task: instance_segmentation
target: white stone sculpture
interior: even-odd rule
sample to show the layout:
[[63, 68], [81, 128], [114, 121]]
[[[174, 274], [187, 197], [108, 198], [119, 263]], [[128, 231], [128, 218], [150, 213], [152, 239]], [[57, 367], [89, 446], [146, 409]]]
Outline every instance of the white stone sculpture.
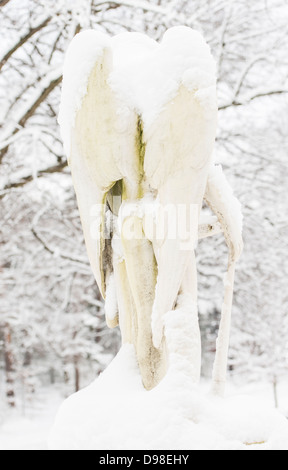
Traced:
[[[215, 65], [208, 46], [199, 33], [186, 27], [177, 27], [167, 30], [160, 44], [139, 33], [124, 33], [111, 38], [99, 32], [87, 31], [78, 34], [73, 40], [66, 55], [59, 121], [72, 175], [88, 253], [94, 275], [101, 292], [106, 301], [107, 325], [114, 328], [119, 322], [123, 343], [134, 344], [144, 386], [149, 390], [156, 386], [166, 373], [169, 356], [165, 340], [165, 314], [175, 309], [179, 294], [190, 300], [191, 320], [195, 343], [191, 372], [196, 383], [200, 378], [201, 346], [197, 308], [197, 278], [194, 252], [198, 239], [223, 231], [229, 248], [228, 270], [213, 376], [215, 393], [224, 393], [235, 264], [242, 250], [242, 219], [240, 206], [221, 170], [212, 160], [217, 124], [217, 107]], [[204, 200], [211, 208], [217, 217], [201, 222], [201, 211]]]

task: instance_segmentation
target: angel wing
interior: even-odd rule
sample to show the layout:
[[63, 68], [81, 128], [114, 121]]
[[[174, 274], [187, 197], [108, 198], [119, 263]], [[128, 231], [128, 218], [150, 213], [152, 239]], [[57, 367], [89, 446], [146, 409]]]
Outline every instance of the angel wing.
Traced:
[[[156, 280], [149, 273], [156, 272], [152, 244], [147, 240], [144, 244], [136, 239], [127, 241], [124, 236], [120, 241], [125, 253], [125, 260], [117, 259], [111, 245], [113, 241], [105, 232], [105, 218], [107, 207], [117, 213], [119, 208], [114, 208], [115, 192], [119, 192], [122, 200], [139, 198], [139, 181], [144, 177], [141, 168], [143, 157], [141, 140], [142, 130], [139, 117], [125, 96], [125, 101], [113, 88], [113, 42], [99, 33], [90, 31], [77, 35], [71, 44], [67, 56], [68, 62], [64, 68], [64, 77], [60, 118], [69, 155], [69, 162], [80, 214], [87, 251], [93, 272], [100, 291], [105, 299], [107, 287], [113, 289], [112, 272], [115, 280], [114, 287], [120, 314], [119, 318], [123, 341], [134, 342], [145, 388], [152, 388], [160, 378], [159, 364], [162, 362], [158, 350], [153, 356], [150, 319]], [[81, 70], [85, 70], [86, 82], [80, 77], [72, 87], [70, 82]], [[67, 132], [67, 118], [76, 109], [75, 118]], [[118, 318], [106, 316], [107, 324], [112, 327], [117, 324]], [[134, 280], [139, 279], [138, 270], [142, 281], [134, 288]], [[138, 35], [132, 35], [136, 42], [142, 43]], [[97, 54], [89, 52], [93, 48], [97, 49]], [[125, 42], [125, 38], [122, 34], [118, 39]], [[150, 304], [147, 295], [147, 288], [150, 293]], [[74, 104], [71, 110], [71, 100]], [[79, 96], [75, 98], [75, 91]]]
[[[164, 314], [173, 309], [187, 268], [193, 257], [198, 237], [198, 221], [207, 182], [215, 139], [217, 123], [217, 108], [215, 75], [205, 79], [205, 69], [213, 71], [214, 63], [209, 50], [202, 37], [188, 28], [176, 28], [169, 30], [162, 40], [168, 51], [173, 48], [173, 56], [177, 58], [182, 52], [182, 47], [187, 50], [188, 60], [196, 69], [183, 69], [177, 94], [165, 106], [163, 110], [144, 134], [146, 140], [145, 173], [153, 188], [157, 189], [160, 203], [163, 208], [172, 208], [173, 213], [170, 219], [170, 227], [177, 227], [176, 232], [167, 233], [158, 250], [158, 276], [152, 318], [153, 342], [156, 348], [160, 346], [163, 334]], [[182, 232], [185, 224], [188, 229], [186, 234]]]
[[[64, 127], [67, 121], [67, 114], [70, 110], [70, 102], [74, 100], [74, 107], [75, 117], [68, 135], [69, 162], [80, 214], [88, 255], [94, 275], [102, 295], [105, 299], [106, 284], [112, 264], [111, 251], [111, 239], [105, 232], [105, 215], [107, 207], [106, 203], [108, 195], [113, 196], [113, 186], [124, 177], [134, 180], [139, 178], [135, 149], [135, 131], [137, 118], [135, 112], [120, 101], [115, 95], [108, 84], [108, 80], [112, 69], [112, 52], [111, 45], [107, 37], [94, 31], [89, 31], [77, 35], [71, 43], [67, 55], [67, 63], [64, 67], [64, 76], [62, 92], [62, 110], [59, 123]], [[80, 68], [86, 75], [86, 84], [82, 77], [74, 87], [69, 84]], [[91, 58], [87, 52], [87, 48], [97, 50], [97, 54]], [[82, 90], [82, 95], [78, 101], [73, 94]]]

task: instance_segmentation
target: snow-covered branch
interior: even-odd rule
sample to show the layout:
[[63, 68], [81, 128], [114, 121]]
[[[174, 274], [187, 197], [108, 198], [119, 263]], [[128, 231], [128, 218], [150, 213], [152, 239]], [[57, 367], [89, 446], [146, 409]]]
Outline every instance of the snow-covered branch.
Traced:
[[224, 18], [220, 29], [218, 44], [220, 49], [218, 53], [217, 64], [217, 75], [220, 76], [220, 72], [224, 53], [225, 41], [226, 32], [231, 18], [232, 10], [232, 2], [226, 9], [224, 14]]
[[54, 248], [50, 247], [48, 243], [41, 236], [37, 230], [34, 226], [33, 227], [32, 225], [31, 230], [34, 236], [42, 245], [46, 251], [53, 255], [58, 254], [56, 255], [66, 260], [78, 263], [82, 265], [86, 266], [90, 265], [87, 263], [89, 262], [84, 259], [78, 257], [72, 256], [62, 252], [56, 251]]
[[[28, 174], [15, 181], [10, 182], [5, 185], [0, 194], [0, 198], [4, 196], [9, 190], [18, 188], [22, 187], [33, 180], [34, 179], [34, 175], [32, 174]], [[66, 160], [64, 161], [59, 163], [45, 168], [37, 171], [37, 177], [41, 177], [46, 175], [49, 174], [58, 173], [64, 170], [67, 166], [67, 162]]]
[[284, 94], [288, 93], [288, 88], [279, 88], [277, 89], [259, 89], [252, 93], [245, 96], [240, 100], [237, 100], [233, 99], [230, 101], [226, 103], [220, 104], [218, 110], [222, 110], [235, 106], [243, 106], [248, 104], [258, 98]]
[[56, 87], [61, 83], [62, 79], [62, 75], [58, 75], [58, 73], [56, 73], [56, 78], [52, 78], [52, 79], [48, 84], [47, 82], [47, 78], [44, 80], [43, 87], [40, 91], [37, 90], [38, 92], [35, 97], [32, 101], [27, 107], [22, 116], [18, 122], [18, 126], [23, 127], [24, 127], [28, 119], [33, 115], [36, 110], [54, 89]]
[[14, 53], [30, 39], [34, 34], [38, 32], [46, 26], [48, 25], [52, 18], [50, 16], [43, 21], [42, 21], [37, 25], [34, 27], [29, 29], [29, 30], [25, 35], [21, 37], [17, 43], [6, 52], [0, 61], [0, 71]]
[[[4, 143], [6, 140], [9, 142], [12, 136], [19, 132], [25, 125], [29, 118], [34, 115], [35, 112], [38, 108], [47, 98], [52, 91], [61, 83], [62, 79], [62, 74], [59, 75], [59, 69], [50, 73], [41, 80], [42, 86], [38, 85], [33, 95], [30, 99], [28, 103], [25, 103], [25, 108], [21, 110], [18, 116], [15, 120], [15, 124], [10, 129], [4, 137], [3, 139]], [[9, 143], [3, 147], [0, 142], [0, 163], [7, 152], [9, 147]]]
[[233, 102], [236, 102], [237, 100], [242, 87], [245, 79], [247, 76], [249, 72], [256, 63], [262, 60], [266, 60], [266, 56], [262, 55], [261, 56], [255, 57], [248, 62], [244, 67], [238, 81], [235, 86]]
[[141, 9], [145, 12], [151, 12], [163, 15], [167, 15], [168, 11], [167, 9], [157, 5], [143, 1], [139, 0], [136, 1], [132, 0], [114, 0], [108, 1], [110, 0], [98, 1], [94, 6], [108, 5], [113, 6], [124, 6], [131, 7], [137, 9]]

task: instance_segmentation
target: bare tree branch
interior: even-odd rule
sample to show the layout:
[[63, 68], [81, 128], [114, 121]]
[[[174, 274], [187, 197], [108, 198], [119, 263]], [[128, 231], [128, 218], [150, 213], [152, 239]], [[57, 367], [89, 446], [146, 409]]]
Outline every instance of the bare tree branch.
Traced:
[[[52, 91], [61, 83], [62, 79], [62, 74], [55, 77], [47, 84], [47, 77], [44, 77], [43, 82], [43, 88], [40, 87], [40, 92], [34, 99], [30, 106], [26, 109], [23, 115], [16, 120], [17, 122], [14, 127], [14, 128], [4, 140], [9, 140], [12, 136], [16, 134], [23, 128], [30, 117], [34, 115], [39, 106], [44, 102]], [[15, 46], [4, 57], [0, 63], [0, 65], [4, 60], [4, 64], [11, 55], [29, 39], [34, 34], [45, 26], [51, 21], [52, 17], [48, 17], [45, 21], [41, 22], [38, 26], [31, 29]], [[0, 150], [0, 165], [2, 162], [3, 158], [6, 154], [9, 148], [9, 144]], [[74, 35], [80, 32], [81, 28], [80, 24], [77, 23], [74, 31]], [[39, 85], [37, 85], [37, 90], [39, 87]], [[6, 56], [9, 54], [9, 57]]]
[[[32, 225], [31, 230], [34, 236], [42, 245], [46, 251], [53, 255], [55, 254], [55, 250], [52, 249], [47, 243], [39, 234], [36, 229]], [[84, 265], [85, 267], [89, 266], [89, 263], [82, 259], [60, 252], [60, 254], [57, 250], [57, 256], [59, 256], [64, 259]]]
[[4, 55], [0, 61], [0, 71], [9, 59], [14, 53], [16, 51], [36, 33], [45, 27], [51, 21], [52, 17], [48, 17], [38, 25], [33, 28], [30, 28], [30, 29], [8, 52]]
[[10, 0], [0, 0], [0, 7], [2, 7], [6, 5]]
[[221, 70], [224, 52], [225, 44], [225, 37], [231, 16], [232, 12], [232, 4], [229, 4], [225, 12], [225, 15], [221, 26], [219, 42], [220, 50], [218, 54], [217, 63], [217, 71], [219, 76], [220, 76], [220, 72]]
[[[9, 183], [5, 185], [2, 191], [2, 194], [0, 194], [0, 198], [2, 198], [8, 190], [17, 188], [22, 187], [33, 180], [34, 179], [34, 175], [30, 174], [21, 178], [20, 180]], [[67, 162], [65, 159], [65, 161], [38, 171], [36, 176], [40, 177], [44, 176], [47, 174], [51, 174], [60, 172], [64, 170], [67, 166]]]
[[[51, 82], [44, 88], [33, 102], [18, 121], [10, 135], [12, 136], [16, 134], [20, 129], [24, 127], [28, 119], [34, 114], [37, 109], [46, 99], [51, 92], [61, 83], [62, 79], [62, 75], [55, 79], [51, 80]], [[9, 148], [9, 144], [3, 148], [0, 152], [0, 165], [2, 161]]]
[[274, 90], [260, 90], [255, 93], [245, 97], [241, 100], [233, 100], [227, 103], [221, 104], [223, 105], [220, 104], [218, 108], [219, 110], [223, 110], [231, 107], [242, 106], [246, 105], [258, 98], [271, 96], [275, 95], [279, 95], [283, 94], [288, 93], [288, 89], [276, 89]]
[[257, 57], [255, 57], [246, 64], [245, 65], [238, 81], [235, 87], [234, 93], [234, 97], [233, 101], [237, 101], [237, 99], [239, 95], [245, 79], [252, 68], [258, 61], [264, 60], [267, 58], [263, 55]]
[[48, 96], [52, 91], [56, 87], [61, 83], [62, 79], [62, 75], [57, 78], [51, 81], [48, 86], [44, 89], [36, 100], [25, 113], [19, 121], [18, 124], [20, 127], [24, 127], [27, 121], [35, 112], [40, 105]]
[[143, 1], [137, 0], [137, 2], [136, 2], [132, 0], [116, 0], [108, 1], [110, 0], [99, 1], [94, 5], [95, 7], [107, 4], [111, 7], [117, 8], [119, 6], [126, 6], [141, 9], [145, 12], [151, 12], [158, 13], [162, 14], [162, 15], [167, 13], [166, 9], [160, 6]]

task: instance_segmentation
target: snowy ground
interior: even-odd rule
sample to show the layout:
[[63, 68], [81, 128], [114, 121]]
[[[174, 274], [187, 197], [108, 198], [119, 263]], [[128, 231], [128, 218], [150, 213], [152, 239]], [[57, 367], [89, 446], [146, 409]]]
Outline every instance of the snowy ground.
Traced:
[[211, 395], [207, 389], [193, 385], [184, 367], [180, 368], [179, 358], [174, 357], [165, 377], [159, 385], [148, 393], [143, 387], [132, 345], [125, 345], [102, 375], [89, 386], [77, 394], [72, 395], [61, 407], [49, 437], [49, 449], [54, 450], [218, 450], [288, 450], [288, 421], [283, 414], [273, 408], [273, 401], [269, 389], [257, 390], [257, 386], [250, 394], [238, 389], [228, 391], [225, 399]]
[[124, 344], [116, 356], [102, 374], [86, 388], [68, 398], [60, 407], [48, 438], [48, 448], [52, 450], [218, 450], [288, 450], [288, 421], [285, 415], [288, 407], [287, 394], [283, 390], [279, 396], [279, 403], [284, 413], [274, 408], [272, 388], [256, 387], [243, 389], [228, 387], [224, 398], [211, 394], [211, 382], [198, 385], [193, 380], [193, 361], [194, 331], [189, 327], [190, 315], [185, 308], [178, 308], [176, 316], [174, 311], [167, 313], [165, 320], [165, 330], [168, 366], [166, 375], [158, 385], [148, 392], [143, 387], [134, 347], [130, 344]]
[[[13, 410], [0, 413], [1, 420], [0, 425], [0, 450], [47, 450], [47, 439], [54, 421], [58, 409], [64, 398], [63, 392], [52, 386], [41, 391], [40, 396], [40, 400], [26, 407], [25, 416], [21, 410]], [[250, 384], [240, 389], [229, 382], [227, 389], [227, 396], [230, 397], [243, 395], [257, 401], [259, 405], [266, 409], [270, 410], [273, 406], [273, 392], [271, 384], [260, 383], [256, 384]], [[279, 411], [288, 417], [288, 382], [279, 385]], [[209, 384], [205, 381], [203, 381], [201, 387], [204, 393], [208, 392]], [[264, 445], [259, 445], [258, 448], [263, 447], [264, 451]]]
[[12, 410], [6, 408], [4, 409], [0, 407], [0, 450], [47, 450], [47, 436], [54, 421], [57, 410], [64, 399], [64, 395], [59, 388], [51, 386], [37, 391], [37, 395], [32, 402], [25, 405], [25, 409], [16, 408]]

